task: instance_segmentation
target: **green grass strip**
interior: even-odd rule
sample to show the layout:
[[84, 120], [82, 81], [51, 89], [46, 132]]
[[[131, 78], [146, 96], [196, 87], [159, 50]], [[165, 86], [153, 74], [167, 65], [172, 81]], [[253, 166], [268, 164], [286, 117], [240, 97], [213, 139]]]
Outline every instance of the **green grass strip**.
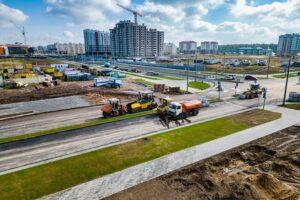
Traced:
[[219, 98], [212, 98], [214, 99], [209, 99], [208, 102], [210, 103], [214, 103], [223, 102], [223, 100]]
[[0, 144], [16, 141], [21, 140], [38, 137], [46, 135], [55, 134], [60, 132], [69, 131], [73, 130], [87, 127], [100, 125], [108, 123], [116, 122], [140, 117], [156, 113], [155, 109], [150, 111], [147, 111], [130, 114], [115, 117], [109, 118], [105, 118], [107, 119], [102, 118], [95, 120], [90, 121], [79, 124], [71, 125], [47, 130], [39, 131], [32, 133], [25, 134], [6, 138], [1, 138], [0, 140]]
[[208, 89], [210, 86], [210, 84], [205, 82], [202, 82], [193, 81], [189, 82], [189, 87], [197, 89], [202, 90]]
[[[276, 74], [278, 75], [273, 75], [274, 78], [279, 78], [283, 79], [286, 78], [286, 74]], [[297, 73], [290, 73], [289, 76], [289, 78], [296, 77], [298, 76]]]
[[285, 106], [283, 106], [283, 107], [291, 109], [300, 110], [300, 103], [295, 103], [291, 104], [285, 104]]
[[143, 78], [153, 80], [162, 80], [160, 78], [149, 76], [142, 75], [135, 73], [134, 73], [123, 71], [122, 73], [134, 76]]
[[139, 79], [134, 79], [134, 82], [137, 83], [145, 85], [149, 87], [154, 87], [154, 83], [147, 81], [143, 79], [137, 78]]
[[282, 115], [273, 112], [260, 110], [255, 110], [236, 115], [217, 119], [169, 131], [159, 134], [110, 147], [87, 153], [46, 164], [30, 168], [0, 176], [0, 199], [33, 199], [41, 197], [45, 195], [57, 192], [71, 187], [100, 177], [141, 163], [190, 147], [222, 137], [279, 118]]
[[163, 79], [172, 80], [183, 80], [185, 79], [173, 76], [160, 75], [156, 76], [156, 77]]

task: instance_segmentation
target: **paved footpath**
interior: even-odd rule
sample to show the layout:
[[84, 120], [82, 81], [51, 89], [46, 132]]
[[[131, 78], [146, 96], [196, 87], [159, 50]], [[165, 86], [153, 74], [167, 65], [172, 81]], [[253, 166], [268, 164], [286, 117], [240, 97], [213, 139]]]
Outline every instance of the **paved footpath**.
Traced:
[[50, 200], [67, 199], [100, 199], [141, 183], [178, 169], [188, 165], [199, 161], [233, 148], [244, 144], [286, 128], [296, 124], [300, 122], [300, 112], [295, 110], [272, 106], [267, 106], [267, 109], [273, 111], [282, 113], [282, 118], [268, 123], [264, 124], [239, 132], [206, 143], [164, 156], [154, 160], [131, 167], [126, 169], [88, 182], [45, 197], [42, 199], [52, 199]]

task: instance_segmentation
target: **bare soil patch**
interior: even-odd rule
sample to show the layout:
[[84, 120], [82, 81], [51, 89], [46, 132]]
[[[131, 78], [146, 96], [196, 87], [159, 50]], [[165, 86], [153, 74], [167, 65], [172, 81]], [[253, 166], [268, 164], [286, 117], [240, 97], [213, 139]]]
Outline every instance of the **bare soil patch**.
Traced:
[[300, 195], [300, 126], [294, 126], [258, 140], [202, 161], [136, 186], [106, 198], [110, 200], [125, 199], [131, 200], [146, 199], [229, 199], [259, 200], [276, 199], [289, 200], [298, 199]]

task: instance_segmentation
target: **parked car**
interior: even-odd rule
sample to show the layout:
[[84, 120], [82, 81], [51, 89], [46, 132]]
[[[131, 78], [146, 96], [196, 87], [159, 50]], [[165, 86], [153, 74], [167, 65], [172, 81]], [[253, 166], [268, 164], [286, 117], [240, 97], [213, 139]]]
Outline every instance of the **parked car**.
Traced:
[[136, 68], [133, 68], [129, 71], [136, 73], [141, 73], [141, 71]]
[[227, 75], [222, 79], [227, 80], [236, 80], [237, 78], [237, 76], [235, 75], [229, 74]]
[[256, 81], [258, 79], [255, 77], [250, 75], [246, 75], [245, 78], [245, 80]]
[[109, 69], [104, 69], [100, 71], [99, 70], [99, 75], [102, 76], [110, 76], [110, 73], [113, 71]]
[[245, 59], [245, 60], [242, 61], [242, 65], [245, 66], [249, 66], [251, 64], [250, 61]]
[[268, 62], [266, 61], [268, 60], [259, 60], [258, 65], [261, 66], [266, 66]]
[[119, 69], [119, 67], [117, 66], [113, 66], [113, 69]]
[[119, 70], [124, 71], [128, 71], [128, 69], [126, 68], [119, 68]]
[[158, 76], [160, 74], [157, 72], [149, 71], [145, 73], [147, 74], [145, 75], [150, 76]]

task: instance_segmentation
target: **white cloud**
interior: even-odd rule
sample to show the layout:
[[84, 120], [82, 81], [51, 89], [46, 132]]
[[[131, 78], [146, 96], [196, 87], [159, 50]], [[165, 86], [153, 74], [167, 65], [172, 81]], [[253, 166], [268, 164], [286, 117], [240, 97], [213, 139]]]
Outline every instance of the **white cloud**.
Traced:
[[138, 6], [138, 10], [146, 16], [149, 15], [155, 15], [153, 16], [160, 14], [172, 19], [177, 22], [181, 20], [185, 17], [185, 13], [180, 9], [172, 6], [171, 5], [167, 5], [157, 4], [153, 2], [146, 0], [143, 5]]
[[77, 24], [92, 23], [99, 23], [102, 21], [108, 21], [107, 15], [110, 13], [117, 13], [121, 11], [121, 8], [117, 6], [117, 2], [127, 7], [130, 3], [130, 0], [46, 0], [49, 6], [46, 8], [46, 12], [52, 14], [60, 15], [62, 16], [69, 17], [73, 22]]
[[63, 33], [64, 37], [69, 38], [74, 38], [75, 36], [72, 32], [68, 31], [64, 31]]
[[285, 2], [280, 2], [276, 1], [272, 3], [268, 4], [264, 4], [255, 6], [251, 5], [247, 5], [247, 4], [246, 0], [236, 0], [236, 3], [231, 6], [231, 14], [232, 14], [237, 17], [249, 16], [253, 16], [261, 14], [268, 14], [276, 16], [277, 15], [282, 16], [286, 16], [286, 17], [290, 16], [295, 13], [300, 6], [300, 1], [298, 0], [288, 0]]
[[13, 24], [9, 21], [11, 20], [16, 23], [21, 23], [25, 22], [28, 18], [29, 17], [20, 10], [6, 6], [6, 5], [0, 2], [0, 27], [11, 27], [12, 25]]

